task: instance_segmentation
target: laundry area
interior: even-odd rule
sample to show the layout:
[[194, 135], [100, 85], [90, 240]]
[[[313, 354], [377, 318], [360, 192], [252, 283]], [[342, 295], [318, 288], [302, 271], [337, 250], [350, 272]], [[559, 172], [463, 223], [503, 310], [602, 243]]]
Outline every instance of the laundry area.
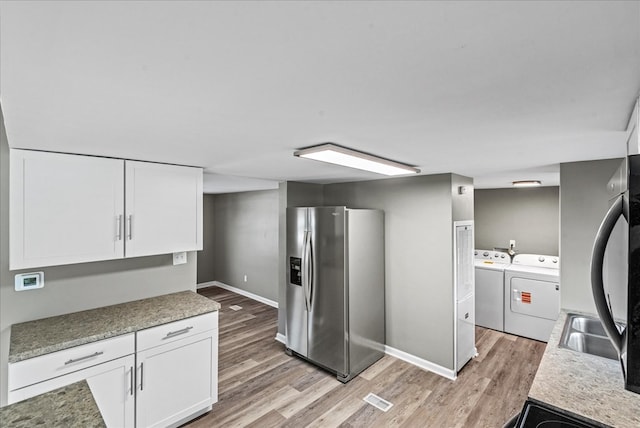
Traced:
[[560, 312], [559, 201], [559, 186], [501, 189], [475, 189], [474, 211], [475, 221], [475, 324], [479, 326], [540, 341], [547, 342]]

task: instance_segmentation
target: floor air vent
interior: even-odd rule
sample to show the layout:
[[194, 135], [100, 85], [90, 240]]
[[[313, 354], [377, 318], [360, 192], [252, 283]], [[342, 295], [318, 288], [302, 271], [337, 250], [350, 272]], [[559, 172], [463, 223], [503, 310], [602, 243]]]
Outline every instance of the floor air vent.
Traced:
[[228, 307], [234, 311], [237, 311], [242, 309], [242, 307], [237, 305], [233, 305]]
[[368, 403], [372, 405], [380, 410], [384, 412], [387, 412], [393, 405], [393, 404], [372, 393], [369, 393], [363, 400]]

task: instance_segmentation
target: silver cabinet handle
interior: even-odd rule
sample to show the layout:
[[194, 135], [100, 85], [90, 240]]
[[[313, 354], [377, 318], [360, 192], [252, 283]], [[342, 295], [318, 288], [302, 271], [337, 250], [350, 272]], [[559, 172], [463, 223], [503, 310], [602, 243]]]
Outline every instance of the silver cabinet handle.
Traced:
[[183, 334], [187, 333], [189, 330], [193, 329], [193, 326], [188, 326], [190, 327], [187, 327], [177, 331], [169, 332], [166, 335], [163, 339], [165, 339], [177, 336]]
[[134, 368], [135, 367], [131, 366], [130, 371], [130, 395], [133, 396], [134, 394], [134, 387], [135, 389], [134, 380]]
[[142, 392], [143, 388], [143, 367], [144, 363], [142, 362], [141, 361], [140, 368], [140, 389]]
[[127, 218], [127, 239], [130, 240], [132, 239], [132, 215], [128, 215]]
[[120, 241], [122, 237], [121, 234], [121, 227], [122, 215], [118, 215], [117, 217], [116, 215], [116, 241]]
[[93, 354], [88, 355], [78, 358], [74, 359], [70, 359], [63, 364], [68, 365], [74, 363], [91, 358], [98, 356], [103, 354], [105, 352], [99, 351], [101, 352], [96, 352]]

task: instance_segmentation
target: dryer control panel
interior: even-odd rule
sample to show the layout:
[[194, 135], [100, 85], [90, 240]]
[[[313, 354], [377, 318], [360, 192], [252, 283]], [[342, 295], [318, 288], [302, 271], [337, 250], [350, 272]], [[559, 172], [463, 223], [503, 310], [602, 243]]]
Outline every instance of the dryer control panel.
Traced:
[[559, 269], [560, 262], [558, 256], [547, 255], [527, 254], [519, 254], [514, 257], [512, 263], [515, 265], [530, 266], [548, 268]]

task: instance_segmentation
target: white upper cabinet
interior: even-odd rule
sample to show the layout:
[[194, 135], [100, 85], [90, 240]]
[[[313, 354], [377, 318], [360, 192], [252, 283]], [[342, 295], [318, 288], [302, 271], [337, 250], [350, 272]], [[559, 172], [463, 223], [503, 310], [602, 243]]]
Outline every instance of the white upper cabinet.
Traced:
[[10, 155], [10, 270], [151, 255], [202, 249], [202, 168], [197, 168], [79, 155], [12, 149]]
[[135, 161], [126, 161], [126, 257], [133, 257], [202, 249], [202, 183], [203, 177], [201, 168], [186, 167]]
[[23, 150], [10, 150], [10, 269], [17, 269], [42, 266], [59, 265], [120, 258], [124, 256], [122, 225], [124, 209], [124, 160]]

